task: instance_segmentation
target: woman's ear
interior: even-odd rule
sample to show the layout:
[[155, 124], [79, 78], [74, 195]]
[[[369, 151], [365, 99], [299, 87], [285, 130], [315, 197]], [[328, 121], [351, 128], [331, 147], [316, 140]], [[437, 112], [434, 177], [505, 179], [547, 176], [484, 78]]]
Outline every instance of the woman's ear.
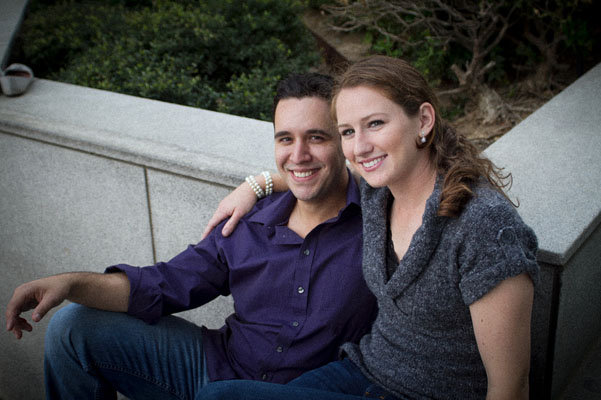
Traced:
[[435, 111], [433, 106], [429, 102], [425, 102], [421, 104], [419, 111], [420, 131], [424, 132], [426, 136], [430, 134], [434, 126], [435, 120]]

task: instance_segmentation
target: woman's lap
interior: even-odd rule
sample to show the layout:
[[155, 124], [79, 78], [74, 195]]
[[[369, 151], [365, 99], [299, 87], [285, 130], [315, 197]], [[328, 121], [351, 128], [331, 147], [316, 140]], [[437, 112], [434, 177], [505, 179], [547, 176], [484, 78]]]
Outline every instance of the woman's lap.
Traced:
[[241, 380], [213, 382], [204, 387], [197, 398], [199, 400], [227, 400], [231, 399], [244, 400], [304, 400], [309, 399], [332, 400], [347, 400], [373, 398], [393, 400], [396, 399], [368, 380], [361, 372], [358, 367], [349, 360], [345, 360], [333, 362], [304, 374], [285, 385], [254, 381], [245, 381]]

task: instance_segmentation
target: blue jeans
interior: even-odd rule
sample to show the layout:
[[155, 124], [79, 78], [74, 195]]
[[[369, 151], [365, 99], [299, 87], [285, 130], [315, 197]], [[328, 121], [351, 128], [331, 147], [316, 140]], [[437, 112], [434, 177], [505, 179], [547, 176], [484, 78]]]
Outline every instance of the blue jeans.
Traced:
[[47, 330], [45, 342], [45, 372], [46, 394], [48, 399], [115, 399], [117, 390], [131, 399], [195, 399], [198, 392], [208, 381], [200, 327], [179, 318], [171, 316], [162, 318], [156, 325], [150, 325], [123, 313], [105, 312], [73, 304], [58, 311], [51, 320]]
[[305, 400], [309, 399], [330, 400], [346, 400], [372, 398], [376, 399], [397, 400], [396, 398], [380, 387], [367, 379], [361, 372], [358, 367], [347, 359], [330, 363], [322, 367], [306, 373], [285, 385], [254, 381], [237, 380], [213, 382], [204, 387], [198, 397], [207, 400]]

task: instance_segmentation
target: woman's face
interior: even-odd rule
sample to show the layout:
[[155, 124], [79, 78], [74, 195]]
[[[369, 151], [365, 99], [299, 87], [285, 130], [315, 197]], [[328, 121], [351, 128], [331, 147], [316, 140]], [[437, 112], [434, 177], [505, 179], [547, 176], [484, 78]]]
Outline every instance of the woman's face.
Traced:
[[413, 117], [408, 116], [401, 106], [387, 98], [377, 89], [366, 86], [341, 89], [336, 100], [336, 110], [338, 130], [341, 136], [344, 155], [367, 182], [373, 187], [392, 186], [417, 176], [425, 169], [430, 169], [428, 152], [417, 148], [416, 141], [422, 129], [428, 134], [431, 129], [427, 114], [424, 119], [423, 109], [426, 104], [426, 115], [431, 109], [429, 103], [423, 103], [417, 116]]

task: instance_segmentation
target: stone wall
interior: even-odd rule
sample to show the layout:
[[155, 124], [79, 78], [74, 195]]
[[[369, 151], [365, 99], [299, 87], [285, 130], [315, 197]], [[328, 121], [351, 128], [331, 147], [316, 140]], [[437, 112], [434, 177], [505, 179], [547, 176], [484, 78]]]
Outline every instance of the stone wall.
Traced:
[[[25, 95], [12, 98], [0, 97], [0, 251], [3, 261], [0, 270], [0, 303], [4, 309], [16, 285], [46, 275], [75, 270], [100, 271], [110, 265], [123, 262], [142, 266], [169, 259], [199, 239], [206, 223], [220, 200], [249, 173], [273, 168], [273, 129], [270, 123], [44, 80], [36, 80]], [[50, 314], [19, 342], [9, 333], [0, 334], [0, 399], [43, 399], [43, 336]], [[201, 308], [181, 314], [198, 324], [219, 328], [232, 310], [231, 298], [221, 298]]]

